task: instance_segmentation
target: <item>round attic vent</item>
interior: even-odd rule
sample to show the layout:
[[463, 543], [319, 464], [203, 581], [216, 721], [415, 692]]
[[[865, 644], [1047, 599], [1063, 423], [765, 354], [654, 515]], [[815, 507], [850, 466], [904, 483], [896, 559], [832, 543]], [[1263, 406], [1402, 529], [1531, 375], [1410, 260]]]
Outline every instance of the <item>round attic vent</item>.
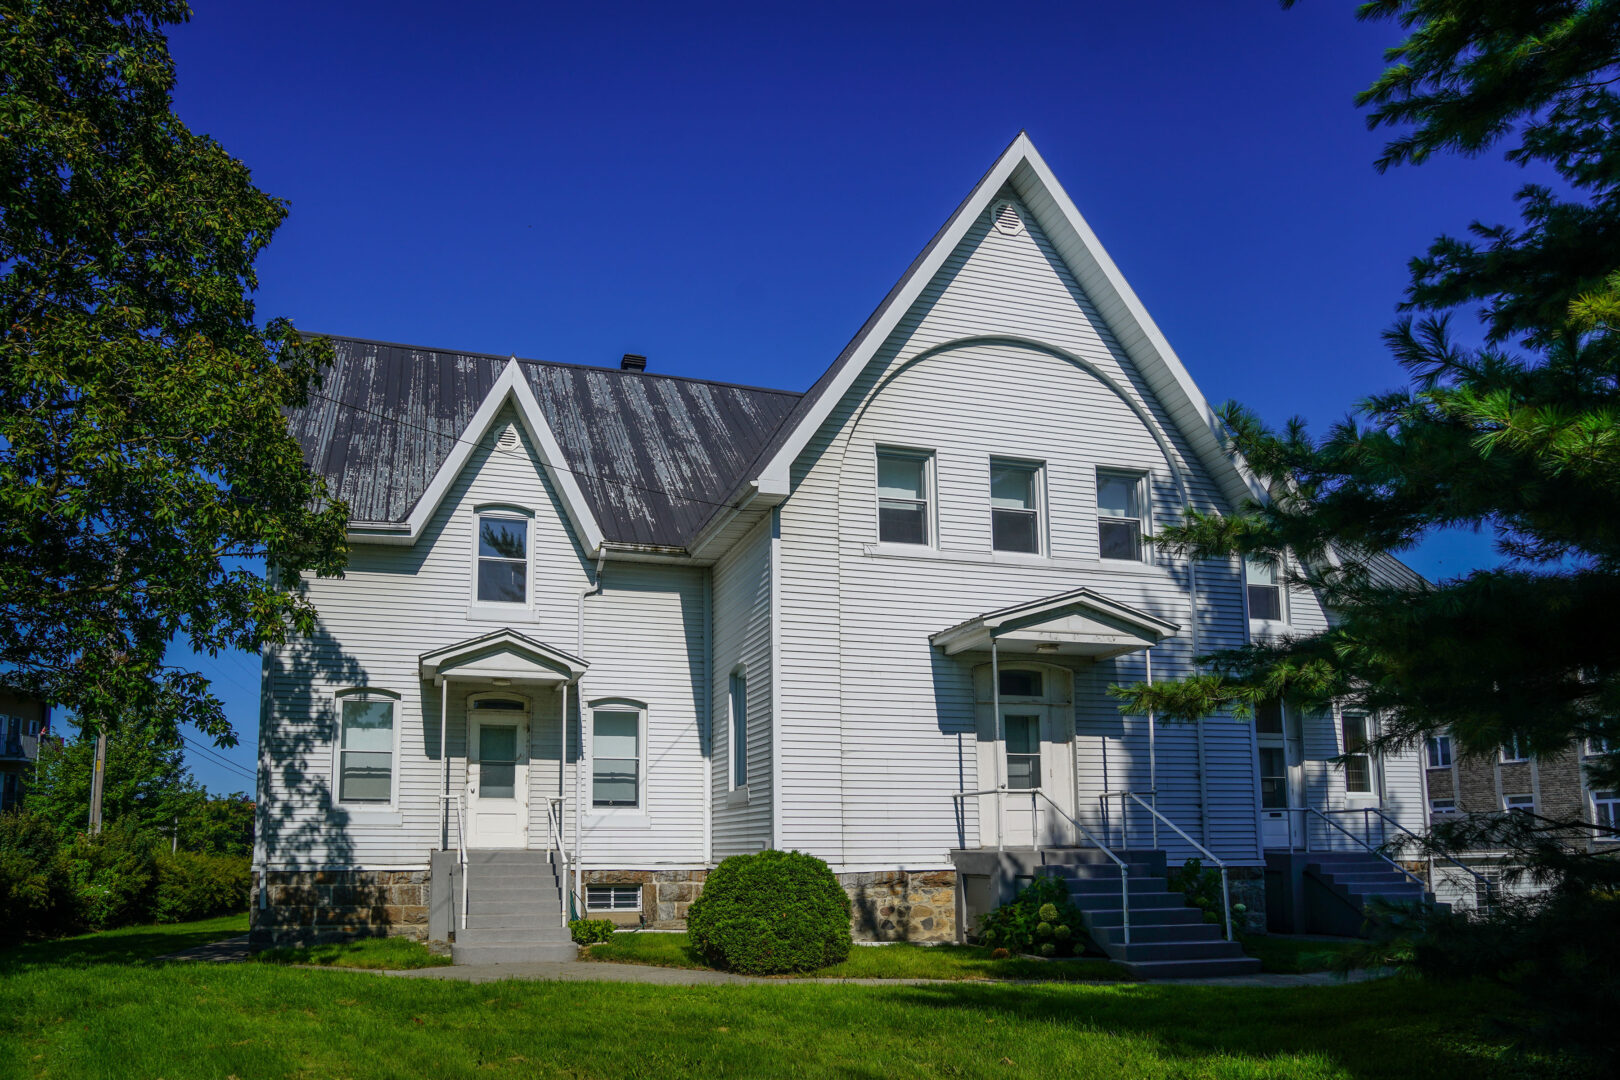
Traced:
[[508, 424], [499, 437], [496, 445], [498, 450], [505, 453], [514, 453], [519, 450], [521, 443], [519, 434], [514, 426]]
[[1024, 225], [1017, 209], [1010, 201], [1000, 201], [992, 207], [992, 218], [995, 228], [1005, 235], [1016, 236], [1023, 232]]

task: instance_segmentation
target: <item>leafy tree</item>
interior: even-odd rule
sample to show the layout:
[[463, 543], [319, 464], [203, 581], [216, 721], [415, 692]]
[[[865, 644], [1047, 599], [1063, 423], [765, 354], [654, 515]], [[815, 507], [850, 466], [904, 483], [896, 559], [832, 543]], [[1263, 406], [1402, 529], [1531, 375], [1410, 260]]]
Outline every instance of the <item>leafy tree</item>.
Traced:
[[[103, 788], [103, 819], [143, 836], [170, 838], [179, 823], [191, 820], [209, 800], [207, 794], [185, 767], [182, 743], [170, 734], [144, 731], [132, 725], [121, 725], [109, 733]], [[28, 791], [25, 808], [68, 832], [87, 827], [96, 737], [86, 731], [73, 738], [41, 747], [37, 780]]]
[[305, 467], [283, 412], [304, 402], [331, 356], [327, 342], [303, 340], [285, 321], [255, 322], [255, 259], [286, 215], [286, 204], [255, 189], [247, 168], [211, 139], [190, 132], [170, 108], [174, 70], [163, 29], [190, 17], [181, 0], [7, 0], [0, 8], [0, 681], [26, 693], [60, 703], [95, 727], [133, 716], [171, 730], [184, 719], [228, 746], [235, 739], [203, 675], [166, 663], [168, 645], [180, 635], [198, 652], [254, 648], [313, 626], [314, 610], [296, 587], [301, 573], [341, 573], [346, 511]]
[[[1289, 555], [1288, 583], [1314, 589], [1339, 615], [1331, 629], [1212, 655], [1203, 673], [1180, 683], [1115, 688], [1127, 708], [1187, 719], [1229, 709], [1242, 716], [1259, 700], [1285, 696], [1308, 706], [1340, 698], [1383, 714], [1379, 749], [1408, 747], [1427, 733], [1447, 728], [1466, 753], [1489, 754], [1513, 735], [1538, 752], [1557, 751], [1582, 738], [1620, 736], [1620, 447], [1620, 0], [1378, 0], [1360, 6], [1361, 19], [1395, 19], [1408, 36], [1386, 54], [1391, 66], [1360, 98], [1371, 126], [1397, 128], [1377, 167], [1422, 163], [1439, 152], [1473, 156], [1504, 146], [1507, 158], [1557, 180], [1521, 188], [1519, 226], [1475, 223], [1471, 239], [1443, 236], [1412, 264], [1403, 317], [1385, 336], [1412, 379], [1410, 387], [1368, 398], [1354, 416], [1314, 439], [1299, 420], [1273, 431], [1239, 405], [1223, 407], [1232, 441], [1274, 496], [1227, 517], [1195, 514], [1161, 532], [1158, 543], [1198, 555]], [[1431, 585], [1388, 574], [1388, 559], [1435, 530], [1454, 527], [1491, 530], [1503, 564]], [[1484, 345], [1459, 345], [1448, 322], [1462, 305], [1478, 305]], [[1594, 784], [1620, 786], [1620, 754], [1591, 767]]]
[[193, 807], [190, 813], [181, 819], [178, 838], [179, 848], [184, 851], [237, 856], [251, 856], [255, 834], [255, 804], [248, 795], [239, 792], [228, 796], [208, 798]]

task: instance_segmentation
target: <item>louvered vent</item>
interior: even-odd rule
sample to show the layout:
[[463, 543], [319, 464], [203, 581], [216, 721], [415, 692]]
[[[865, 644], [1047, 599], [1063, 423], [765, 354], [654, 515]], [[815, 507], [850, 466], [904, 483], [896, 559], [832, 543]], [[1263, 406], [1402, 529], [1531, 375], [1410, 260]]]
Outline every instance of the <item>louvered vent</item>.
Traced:
[[497, 441], [497, 449], [504, 453], [515, 453], [520, 449], [521, 443], [519, 434], [514, 425], [508, 425], [500, 435]]
[[996, 204], [992, 210], [993, 221], [996, 229], [1005, 235], [1016, 236], [1023, 232], [1024, 224], [1016, 208], [1011, 202], [1003, 201]]

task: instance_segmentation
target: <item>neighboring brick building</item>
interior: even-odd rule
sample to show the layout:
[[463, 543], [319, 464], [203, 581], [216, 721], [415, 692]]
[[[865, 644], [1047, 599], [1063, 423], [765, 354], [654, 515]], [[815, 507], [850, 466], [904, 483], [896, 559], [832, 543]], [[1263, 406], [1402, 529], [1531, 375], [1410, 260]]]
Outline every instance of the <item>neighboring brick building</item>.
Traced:
[[[1430, 826], [1464, 815], [1497, 813], [1522, 808], [1550, 818], [1620, 825], [1620, 801], [1616, 792], [1591, 789], [1584, 766], [1588, 759], [1611, 749], [1595, 739], [1554, 754], [1535, 755], [1513, 742], [1490, 757], [1461, 757], [1449, 735], [1429, 737], [1425, 749], [1427, 798]], [[1437, 899], [1462, 907], [1476, 906], [1483, 890], [1476, 878], [1437, 861], [1435, 887]], [[1504, 852], [1478, 851], [1461, 860], [1496, 885], [1501, 880]], [[1524, 880], [1513, 887], [1514, 892], [1533, 893], [1536, 885]], [[1614, 841], [1592, 840], [1594, 847], [1619, 847]]]
[[18, 804], [34, 767], [41, 738], [49, 731], [50, 707], [44, 703], [0, 689], [0, 812], [11, 809]]

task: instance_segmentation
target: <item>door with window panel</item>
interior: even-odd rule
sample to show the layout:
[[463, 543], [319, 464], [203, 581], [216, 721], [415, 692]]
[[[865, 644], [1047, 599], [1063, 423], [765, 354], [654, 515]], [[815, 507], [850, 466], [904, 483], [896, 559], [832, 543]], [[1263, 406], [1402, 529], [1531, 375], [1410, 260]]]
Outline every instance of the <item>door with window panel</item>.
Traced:
[[[981, 844], [994, 847], [999, 836], [1005, 846], [1030, 847], [1038, 836], [1043, 845], [1073, 843], [1072, 829], [1062, 814], [1074, 815], [1073, 728], [1067, 673], [1051, 669], [1013, 669], [1002, 670], [1000, 723], [996, 724], [989, 697], [989, 670], [982, 668], [976, 681], [980, 688], [979, 776], [981, 789], [994, 789], [998, 782], [1005, 790], [998, 800], [994, 795], [979, 797]], [[1054, 813], [1054, 803], [1064, 814]]]
[[528, 792], [528, 718], [525, 704], [520, 701], [501, 699], [475, 699], [469, 707], [469, 756], [467, 768], [468, 846], [472, 848], [522, 848], [527, 846]]
[[1291, 809], [1300, 805], [1300, 744], [1297, 715], [1280, 700], [1257, 704], [1254, 719], [1257, 743], [1261, 804], [1262, 844], [1267, 849], [1285, 849], [1301, 846], [1304, 821]]

